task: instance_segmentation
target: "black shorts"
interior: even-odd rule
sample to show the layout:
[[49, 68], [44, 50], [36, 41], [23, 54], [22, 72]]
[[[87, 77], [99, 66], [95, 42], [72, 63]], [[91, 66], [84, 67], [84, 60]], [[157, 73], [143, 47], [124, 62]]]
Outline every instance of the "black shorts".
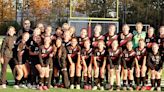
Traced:
[[112, 60], [112, 66], [108, 60], [108, 63], [106, 63], [110, 65], [110, 69], [117, 68], [115, 69], [119, 69], [119, 67], [121, 64], [122, 63], [118, 61], [118, 59], [114, 60]]
[[138, 64], [142, 66], [143, 64], [143, 60], [145, 59], [141, 58], [142, 59], [138, 60]]
[[57, 58], [53, 58], [53, 67], [58, 68], [56, 69], [61, 69], [61, 67]]
[[90, 57], [86, 59], [85, 58], [85, 62], [88, 68], [88, 66], [89, 66], [91, 61], [91, 57]]
[[40, 64], [40, 60], [38, 56], [30, 56], [29, 59], [29, 63], [32, 63], [30, 64], [35, 65]]
[[103, 61], [105, 60], [99, 61], [97, 59], [97, 65], [98, 67], [102, 67], [103, 65]]
[[129, 69], [127, 68], [132, 69], [134, 66], [135, 62], [133, 61], [129, 62], [126, 62], [126, 65], [124, 67], [125, 69]]

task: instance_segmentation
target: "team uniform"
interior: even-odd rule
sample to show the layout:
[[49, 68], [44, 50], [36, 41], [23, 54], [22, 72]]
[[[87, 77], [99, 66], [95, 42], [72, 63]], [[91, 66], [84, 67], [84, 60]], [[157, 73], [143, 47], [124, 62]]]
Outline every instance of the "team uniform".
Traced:
[[110, 65], [110, 69], [117, 68], [115, 69], [119, 69], [119, 67], [121, 63], [122, 49], [120, 47], [115, 51], [111, 49], [108, 50], [108, 63], [106, 63]]
[[114, 34], [116, 35], [110, 36], [108, 35], [105, 40], [107, 48], [111, 47], [111, 45], [113, 41], [118, 39], [118, 35]]
[[[119, 43], [120, 41], [119, 46], [122, 47], [123, 51], [126, 47], [126, 44], [127, 42], [132, 40], [133, 35], [134, 34], [130, 33], [126, 35], [125, 36], [122, 32], [119, 37]], [[122, 34], [124, 37], [123, 39], [121, 36]]]
[[92, 42], [92, 48], [95, 49], [97, 48], [98, 42], [100, 40], [104, 40], [106, 38], [102, 35], [101, 35], [97, 37], [93, 36], [91, 40]]
[[78, 43], [82, 49], [83, 47], [84, 49], [84, 41], [90, 38], [88, 37], [83, 38], [79, 37], [78, 39]]
[[[103, 66], [105, 59], [105, 58], [107, 54], [106, 50], [104, 48], [104, 50], [100, 52], [99, 49], [95, 49], [94, 52], [94, 57], [96, 57], [96, 62], [98, 67], [101, 68]], [[97, 86], [99, 82], [99, 79], [98, 78], [94, 78], [94, 85]], [[103, 86], [104, 86], [104, 82], [103, 84], [104, 81], [104, 78], [100, 78], [100, 85]], [[100, 70], [99, 71], [100, 73]]]
[[159, 45], [160, 52], [162, 57], [162, 61], [164, 61], [164, 38], [158, 37], [157, 37], [156, 41]]
[[152, 38], [148, 37], [148, 34], [145, 39], [147, 51], [150, 52], [152, 51], [152, 45], [155, 41], [156, 40], [154, 36], [150, 37]]

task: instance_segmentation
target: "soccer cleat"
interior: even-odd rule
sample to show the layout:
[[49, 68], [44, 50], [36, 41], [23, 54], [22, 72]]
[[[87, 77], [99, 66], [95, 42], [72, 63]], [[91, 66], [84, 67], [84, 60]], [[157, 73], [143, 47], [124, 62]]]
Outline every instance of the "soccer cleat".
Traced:
[[136, 89], [138, 92], [140, 90], [140, 86], [137, 86]]
[[43, 88], [44, 87], [40, 86], [39, 85], [38, 90], [43, 90]]
[[89, 87], [88, 85], [84, 85], [84, 89], [86, 90], [90, 88]]
[[70, 86], [70, 89], [74, 89], [74, 85], [72, 83]]
[[146, 89], [146, 87], [144, 85], [141, 89], [141, 91], [145, 91]]
[[157, 87], [157, 91], [160, 92], [161, 92], [161, 87]]
[[123, 87], [123, 90], [126, 91], [127, 89], [127, 87]]
[[28, 89], [26, 88], [28, 87], [24, 84], [22, 84], [18, 85], [22, 88]]
[[104, 87], [102, 85], [100, 88], [101, 91], [104, 91]]
[[133, 87], [129, 87], [129, 90], [132, 91], [133, 91]]
[[48, 90], [48, 87], [47, 86], [43, 86], [43, 90]]
[[151, 87], [150, 91], [154, 91], [155, 87]]
[[97, 86], [95, 86], [91, 89], [93, 90], [97, 90]]
[[88, 89], [91, 90], [92, 90], [92, 86], [90, 85], [88, 85]]
[[16, 89], [20, 89], [21, 88], [17, 85], [12, 86]]
[[76, 89], [80, 89], [80, 85], [76, 85]]

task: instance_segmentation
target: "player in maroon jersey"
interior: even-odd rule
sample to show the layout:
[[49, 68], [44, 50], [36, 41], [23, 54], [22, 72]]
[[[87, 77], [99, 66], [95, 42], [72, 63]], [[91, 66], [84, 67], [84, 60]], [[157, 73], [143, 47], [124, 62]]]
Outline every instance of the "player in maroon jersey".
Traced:
[[44, 45], [40, 47], [39, 60], [40, 58], [40, 65], [36, 65], [38, 66], [36, 67], [39, 72], [40, 77], [39, 84], [39, 88], [37, 89], [42, 90], [48, 90], [48, 84], [49, 74], [50, 68], [49, 70], [50, 66], [51, 64], [52, 66], [52, 55], [53, 57], [52, 53], [53, 47], [52, 49], [51, 42], [51, 38], [48, 36], [44, 38]]
[[68, 53], [67, 57], [69, 62], [70, 76], [70, 89], [74, 89], [75, 80], [75, 76], [77, 78], [76, 85], [76, 89], [80, 89], [81, 74], [81, 69], [82, 69], [80, 61], [80, 53], [81, 49], [79, 45], [78, 46], [77, 38], [72, 38], [71, 41], [71, 45], [67, 47], [67, 52], [68, 50], [67, 54]]
[[98, 48], [94, 50], [93, 65], [94, 63], [94, 86], [92, 90], [97, 90], [97, 88], [99, 81], [99, 77], [100, 79], [100, 90], [104, 90], [104, 79], [105, 75], [104, 77], [106, 65], [106, 54], [107, 56], [106, 52], [107, 53], [105, 49], [105, 44], [103, 40], [99, 40], [98, 43]]
[[86, 28], [82, 28], [81, 30], [80, 37], [78, 39], [78, 43], [82, 49], [84, 46], [84, 41], [89, 39], [88, 35], [87, 34], [87, 29]]
[[[63, 40], [62, 45], [66, 47], [68, 47], [70, 44], [71, 46], [71, 37], [72, 39], [70, 32], [67, 30], [65, 30], [63, 36]], [[68, 48], [66, 48], [66, 49], [67, 49]]]
[[[140, 47], [136, 48], [136, 58], [135, 59], [136, 65], [135, 70], [136, 68], [135, 72], [136, 70], [136, 85], [137, 85], [136, 89], [137, 91], [141, 89], [142, 91], [146, 90], [145, 84], [146, 78], [146, 76], [145, 78], [147, 68], [146, 65], [146, 61], [147, 55], [146, 57], [147, 54], [145, 44], [144, 39], [140, 39], [139, 42], [139, 46]], [[141, 79], [142, 85], [142, 89], [140, 86], [140, 77]]]
[[161, 82], [161, 77], [163, 65], [162, 57], [160, 53], [158, 44], [157, 43], [153, 43], [152, 48], [152, 53], [151, 51], [148, 55], [148, 66], [151, 70], [151, 84], [152, 86], [151, 91], [154, 91], [155, 87], [155, 81], [157, 84], [157, 91], [160, 92], [161, 90], [160, 86]]
[[102, 26], [99, 24], [97, 24], [94, 29], [94, 34], [92, 38], [92, 46], [93, 48], [97, 48], [98, 46], [98, 41], [100, 40], [104, 40], [105, 37], [102, 35], [101, 36]]
[[105, 42], [106, 40], [106, 45], [107, 47], [111, 47], [111, 45], [113, 41], [118, 39], [118, 35], [116, 33], [116, 26], [112, 24], [113, 25], [109, 25], [108, 30], [108, 34], [106, 35]]
[[90, 89], [91, 91], [92, 87], [91, 85], [92, 81], [92, 69], [93, 55], [93, 49], [89, 46], [91, 46], [91, 43], [89, 39], [88, 39], [84, 41], [84, 47], [81, 52], [82, 64], [83, 68], [84, 82], [84, 89]]
[[128, 80], [129, 84], [129, 90], [132, 91], [133, 91], [133, 89], [132, 85], [134, 77], [133, 79], [133, 73], [135, 62], [134, 60], [135, 58], [136, 53], [135, 52], [133, 49], [133, 45], [132, 41], [128, 41], [126, 45], [126, 49], [123, 51], [122, 56], [123, 68], [124, 66], [123, 75], [123, 90], [126, 91], [127, 89], [127, 78], [129, 81]]
[[131, 40], [132, 40], [133, 34], [129, 32], [130, 28], [127, 24], [124, 24], [122, 28], [122, 32], [119, 37], [119, 42], [120, 40], [119, 46], [122, 47], [123, 51], [126, 47], [126, 43]]
[[110, 68], [110, 84], [111, 86], [110, 91], [114, 90], [113, 89], [114, 79], [113, 80], [114, 76], [114, 71], [116, 71], [116, 84], [117, 88], [116, 88], [118, 92], [120, 89], [120, 76], [121, 62], [122, 49], [120, 48], [118, 44], [118, 40], [114, 40], [111, 45], [111, 48], [108, 48], [108, 63], [106, 64], [109, 64]]

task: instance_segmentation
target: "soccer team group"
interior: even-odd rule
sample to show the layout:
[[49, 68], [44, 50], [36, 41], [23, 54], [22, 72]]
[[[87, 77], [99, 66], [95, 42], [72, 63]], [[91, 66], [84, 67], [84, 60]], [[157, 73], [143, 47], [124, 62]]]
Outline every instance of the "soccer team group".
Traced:
[[[23, 28], [18, 31], [11, 25], [8, 29], [6, 35], [2, 42], [0, 59], [1, 65], [1, 84], [0, 88], [6, 88], [7, 82], [6, 77], [7, 67], [9, 63], [13, 75], [15, 80], [14, 88], [18, 89], [21, 88], [29, 88], [43, 90], [47, 90], [52, 87], [56, 88], [61, 87], [73, 89], [80, 89], [82, 88], [90, 90], [98, 90], [96, 89], [113, 91], [115, 88], [117, 91], [124, 90], [131, 90], [129, 91], [138, 90], [136, 91], [142, 90], [142, 91], [146, 90], [146, 84], [150, 77], [151, 85], [150, 91], [155, 91], [153, 90], [161, 91], [161, 78], [163, 62], [164, 48], [164, 26], [161, 26], [158, 31], [158, 35], [155, 35], [155, 30], [153, 27], [149, 27], [147, 31], [143, 31], [143, 24], [140, 22], [136, 23], [136, 30], [130, 33], [130, 27], [126, 24], [123, 25], [120, 33], [116, 33], [116, 26], [111, 23], [108, 27], [107, 33], [104, 35], [101, 34], [102, 28], [101, 24], [96, 24], [94, 28], [94, 32], [92, 37], [89, 37], [87, 33], [89, 29], [85, 28], [81, 29], [79, 38], [75, 36], [76, 30], [74, 26], [70, 26], [66, 23], [63, 24], [62, 27], [57, 27], [55, 30], [50, 26], [45, 26], [41, 23], [37, 24], [35, 29], [31, 29], [31, 24], [29, 20], [25, 20], [23, 23]], [[82, 86], [81, 80], [84, 84]], [[114, 79], [116, 81], [114, 84]], [[52, 34], [54, 30], [54, 34]]]

